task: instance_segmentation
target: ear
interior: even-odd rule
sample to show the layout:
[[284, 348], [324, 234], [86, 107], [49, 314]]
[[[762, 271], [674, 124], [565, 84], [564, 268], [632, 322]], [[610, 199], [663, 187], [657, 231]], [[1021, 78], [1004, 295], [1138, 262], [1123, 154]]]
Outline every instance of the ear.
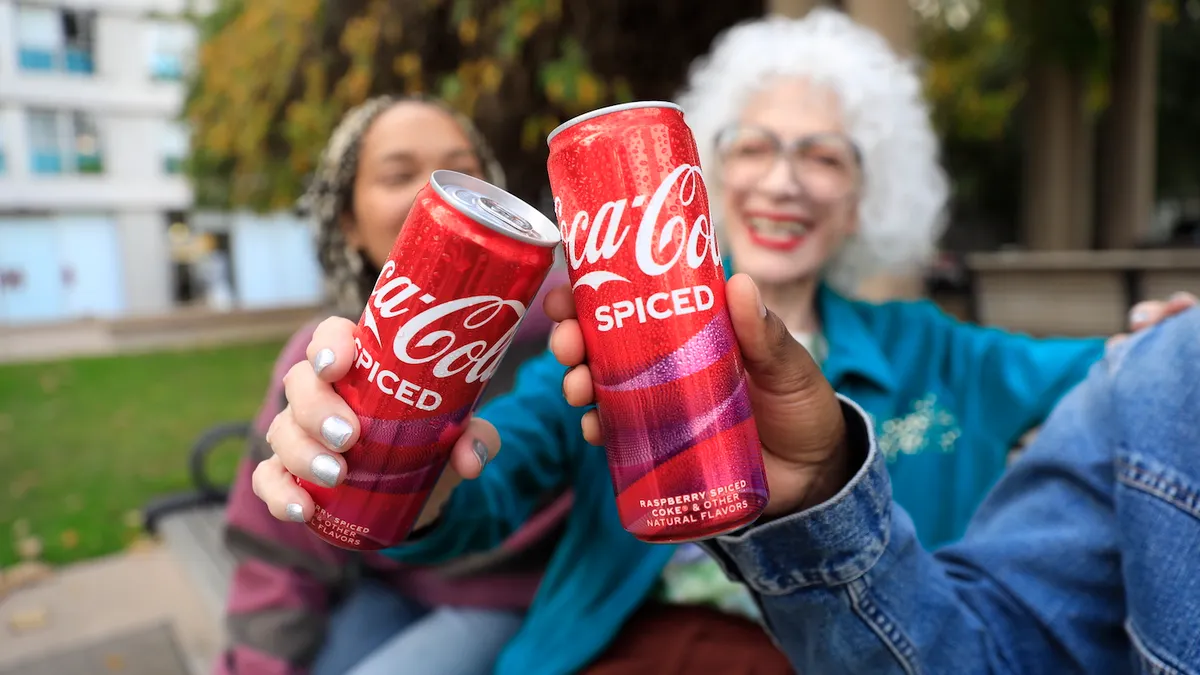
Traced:
[[363, 242], [356, 221], [353, 216], [347, 213], [343, 213], [339, 218], [339, 225], [342, 230], [348, 245], [352, 248], [363, 248]]

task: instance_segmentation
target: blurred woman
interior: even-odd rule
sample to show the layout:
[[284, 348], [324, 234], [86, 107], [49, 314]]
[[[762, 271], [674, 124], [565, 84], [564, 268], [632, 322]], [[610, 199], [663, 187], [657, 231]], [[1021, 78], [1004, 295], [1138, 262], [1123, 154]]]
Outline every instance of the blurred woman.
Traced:
[[[227, 545], [238, 561], [228, 605], [228, 626], [232, 642], [217, 672], [241, 675], [341, 674], [381, 649], [395, 659], [421, 665], [412, 673], [465, 675], [490, 672], [495, 656], [519, 626], [538, 579], [536, 564], [503, 560], [516, 553], [506, 551], [470, 563], [470, 567], [413, 570], [380, 555], [351, 553], [328, 545], [299, 525], [275, 521], [251, 489], [253, 466], [271, 454], [264, 439], [272, 419], [285, 405], [283, 376], [294, 364], [306, 361], [305, 349], [316, 327], [315, 321], [292, 336], [277, 361], [266, 399], [255, 422], [250, 453], [239, 469], [228, 505]], [[317, 223], [319, 258], [336, 312], [357, 320], [418, 192], [434, 169], [452, 169], [502, 185], [505, 178], [488, 147], [469, 121], [431, 99], [376, 97], [347, 113], [330, 139], [313, 182], [300, 204]], [[506, 370], [529, 354], [543, 352], [549, 328], [538, 299], [505, 361]], [[556, 517], [551, 509], [524, 533], [534, 540], [549, 532]], [[501, 372], [491, 381], [489, 395], [508, 385], [512, 373]]]

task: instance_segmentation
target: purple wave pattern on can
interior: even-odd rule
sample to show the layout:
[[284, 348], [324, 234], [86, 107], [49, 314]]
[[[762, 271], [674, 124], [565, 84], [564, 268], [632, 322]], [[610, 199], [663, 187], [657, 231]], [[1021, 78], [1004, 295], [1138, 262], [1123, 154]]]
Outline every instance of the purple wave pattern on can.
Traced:
[[611, 384], [596, 382], [596, 387], [601, 391], [624, 392], [660, 385], [693, 375], [715, 364], [732, 349], [736, 348], [731, 321], [726, 313], [720, 311], [708, 324], [673, 352], [667, 354], [635, 373], [625, 374], [626, 379]]
[[697, 418], [685, 419], [672, 423], [637, 428], [630, 425], [617, 425], [608, 435], [605, 446], [616, 489], [622, 491], [642, 477], [675, 456], [700, 442], [748, 419], [752, 413], [744, 379], [729, 396], [713, 409]]
[[459, 409], [430, 418], [403, 420], [391, 420], [359, 416], [361, 433], [361, 438], [377, 444], [395, 447], [417, 447], [431, 445], [456, 439], [443, 440], [443, 436], [461, 426], [470, 412], [472, 406], [464, 406]]
[[444, 463], [436, 463], [406, 472], [396, 473], [383, 473], [367, 469], [357, 469], [350, 467], [343, 484], [367, 491], [386, 494], [416, 494], [432, 488], [444, 468]]
[[[434, 481], [444, 467], [439, 465], [396, 471], [401, 462], [397, 462], [392, 454], [440, 445], [448, 446], [457, 438], [473, 406], [466, 406], [432, 418], [409, 420], [390, 420], [360, 416], [360, 438], [374, 446], [373, 452], [363, 452], [349, 463], [345, 484], [361, 489], [394, 494], [417, 492], [432, 484], [429, 473]], [[388, 448], [384, 452], [378, 448]]]

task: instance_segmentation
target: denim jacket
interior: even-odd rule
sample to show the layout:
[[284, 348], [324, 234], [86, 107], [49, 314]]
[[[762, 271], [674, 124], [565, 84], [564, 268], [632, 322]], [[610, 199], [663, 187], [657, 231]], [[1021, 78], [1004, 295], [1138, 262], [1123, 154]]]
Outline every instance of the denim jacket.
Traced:
[[1032, 445], [990, 493], [960, 541], [930, 554], [918, 543], [910, 517], [893, 502], [890, 479], [870, 425], [859, 408], [843, 399], [852, 444], [865, 458], [859, 472], [835, 498], [817, 507], [706, 544], [732, 577], [744, 581], [755, 592], [773, 634], [800, 673], [1017, 674], [1200, 673], [1200, 310], [1193, 310], [1119, 344], [1060, 403]]

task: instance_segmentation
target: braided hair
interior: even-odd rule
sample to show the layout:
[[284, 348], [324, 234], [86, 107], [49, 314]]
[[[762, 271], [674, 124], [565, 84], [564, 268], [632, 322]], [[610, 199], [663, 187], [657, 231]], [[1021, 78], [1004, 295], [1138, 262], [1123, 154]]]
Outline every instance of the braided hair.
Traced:
[[341, 215], [353, 211], [353, 196], [363, 138], [373, 123], [379, 116], [399, 103], [413, 101], [434, 105], [451, 115], [466, 135], [482, 166], [485, 179], [499, 187], [504, 187], [504, 175], [489, 146], [471, 121], [439, 100], [422, 95], [401, 97], [381, 96], [370, 99], [348, 111], [333, 132], [324, 150], [310, 185], [298, 203], [299, 212], [313, 219], [316, 232], [318, 258], [323, 271], [326, 291], [337, 312], [350, 316], [358, 316], [374, 286], [380, 271], [360, 251], [349, 244], [342, 227]]

